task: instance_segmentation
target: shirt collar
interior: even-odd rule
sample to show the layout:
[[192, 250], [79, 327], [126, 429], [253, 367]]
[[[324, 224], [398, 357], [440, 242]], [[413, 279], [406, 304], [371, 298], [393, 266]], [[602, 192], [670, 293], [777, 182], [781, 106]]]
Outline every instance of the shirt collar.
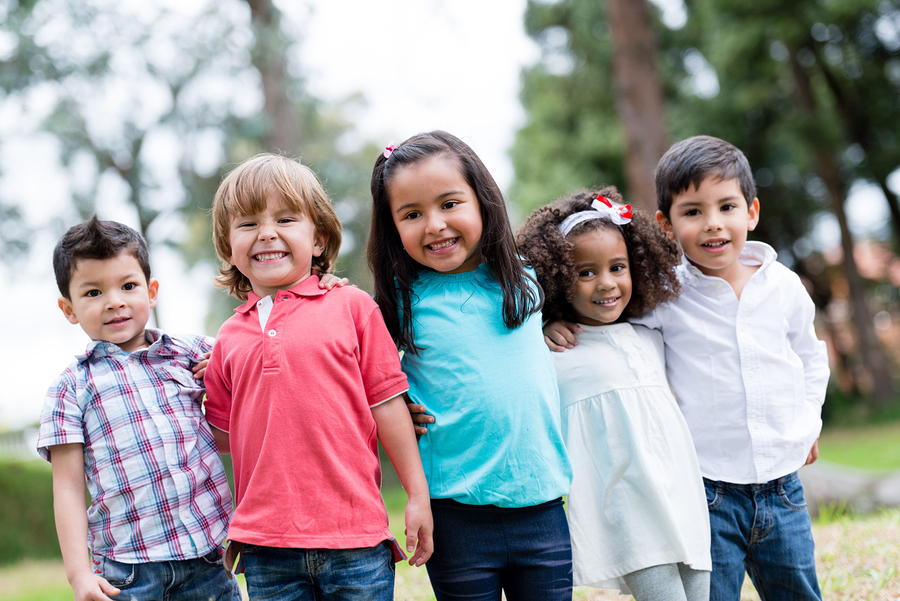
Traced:
[[[292, 298], [322, 296], [328, 291], [319, 287], [319, 279], [318, 275], [312, 274], [311, 275], [290, 289], [277, 291], [276, 297], [285, 299]], [[256, 304], [261, 298], [251, 290], [248, 294], [248, 299], [246, 303], [236, 308], [234, 312], [242, 314], [247, 313], [256, 306]]]
[[[149, 347], [134, 352], [147, 351], [152, 351], [156, 354], [166, 356], [174, 354], [171, 338], [160, 330], [152, 328], [146, 328], [144, 332], [145, 338], [149, 342]], [[87, 346], [85, 352], [80, 355], [76, 355], [76, 360], [80, 363], [86, 361], [90, 358], [97, 359], [125, 352], [117, 345], [107, 341], [96, 341], [92, 340]]]
[[[762, 242], [752, 241], [747, 241], [738, 258], [739, 261], [748, 264], [756, 264], [760, 265], [760, 272], [764, 272], [777, 258], [777, 252], [770, 246]], [[711, 276], [707, 276], [689, 261], [686, 255], [682, 254], [682, 262], [680, 266], [682, 287], [689, 288], [699, 281], [715, 279]]]

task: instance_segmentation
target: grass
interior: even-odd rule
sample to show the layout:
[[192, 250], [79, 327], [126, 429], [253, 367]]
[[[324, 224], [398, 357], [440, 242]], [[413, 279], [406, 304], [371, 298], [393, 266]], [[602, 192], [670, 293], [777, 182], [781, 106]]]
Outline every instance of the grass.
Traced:
[[820, 457], [829, 462], [848, 466], [872, 469], [900, 469], [900, 421], [879, 424], [848, 427], [825, 427], [819, 440]]
[[[831, 514], [826, 522], [817, 521], [812, 528], [816, 544], [817, 568], [824, 599], [828, 601], [850, 600], [883, 601], [900, 599], [900, 575], [897, 567], [900, 563], [900, 508], [859, 516]], [[37, 561], [28, 560], [0, 569], [0, 601], [70, 601], [73, 595], [66, 582], [61, 560]], [[398, 565], [394, 599], [400, 601], [428, 601], [434, 599], [425, 569], [411, 567], [404, 563]], [[402, 514], [404, 501], [401, 493], [387, 493], [387, 500], [395, 536], [402, 536], [403, 525]], [[625, 601], [630, 598], [594, 589], [578, 588], [573, 598], [582, 601], [616, 600]], [[758, 597], [747, 580], [740, 601], [759, 601]]]

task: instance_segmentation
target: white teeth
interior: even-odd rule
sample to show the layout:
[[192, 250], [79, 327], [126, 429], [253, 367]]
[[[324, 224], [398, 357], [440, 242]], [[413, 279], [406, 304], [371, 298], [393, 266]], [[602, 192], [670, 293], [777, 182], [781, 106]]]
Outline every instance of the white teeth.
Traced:
[[707, 243], [703, 245], [712, 248], [718, 248], [725, 245], [728, 241], [720, 241], [722, 242]]
[[282, 258], [287, 254], [283, 252], [279, 252], [277, 253], [267, 253], [259, 254], [254, 257], [255, 260], [260, 262], [265, 261], [273, 260]]
[[608, 299], [604, 300], [594, 301], [595, 304], [602, 305], [610, 305], [614, 304], [618, 301], [618, 297], [613, 299]]
[[439, 250], [453, 245], [459, 238], [454, 238], [438, 244], [432, 244], [426, 246], [432, 250]]

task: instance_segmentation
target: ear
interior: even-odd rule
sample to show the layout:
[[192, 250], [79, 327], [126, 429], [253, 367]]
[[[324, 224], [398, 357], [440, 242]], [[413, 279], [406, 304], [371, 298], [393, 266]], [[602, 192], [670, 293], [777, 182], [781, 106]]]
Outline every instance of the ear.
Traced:
[[757, 196], [749, 203], [748, 210], [749, 215], [748, 224], [748, 231], [753, 231], [757, 225], [759, 220], [760, 211], [760, 207], [759, 202]]
[[74, 309], [70, 300], [65, 297], [61, 296], [58, 300], [58, 305], [67, 320], [72, 324], [77, 324], [80, 322], [74, 312]]
[[671, 224], [669, 220], [664, 216], [662, 212], [658, 210], [656, 213], [656, 218], [659, 226], [661, 230], [668, 239], [672, 241], [676, 241], [673, 229]]
[[159, 284], [157, 279], [151, 278], [148, 284], [149, 302], [149, 306], [151, 309], [154, 308], [157, 302], [158, 294], [158, 288]]
[[317, 229], [314, 239], [313, 252], [313, 256], [317, 257], [321, 256], [325, 249], [327, 245], [328, 240], [328, 236], [319, 232]]

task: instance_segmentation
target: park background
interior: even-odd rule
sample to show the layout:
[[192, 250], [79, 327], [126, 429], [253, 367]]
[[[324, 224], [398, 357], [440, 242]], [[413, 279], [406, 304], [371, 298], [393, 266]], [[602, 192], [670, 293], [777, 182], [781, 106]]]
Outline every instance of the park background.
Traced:
[[[214, 333], [235, 305], [210, 283], [215, 267], [207, 210], [218, 182], [237, 163], [263, 150], [298, 156], [317, 172], [331, 195], [346, 232], [337, 271], [365, 289], [371, 280], [362, 258], [368, 218], [368, 180], [375, 157], [386, 144], [429, 129], [444, 128], [471, 143], [506, 192], [514, 225], [534, 208], [574, 188], [613, 184], [639, 209], [654, 210], [653, 167], [671, 142], [706, 133], [728, 139], [748, 154], [759, 189], [762, 221], [751, 237], [775, 246], [780, 260], [803, 276], [818, 307], [817, 332], [828, 345], [833, 375], [826, 403], [822, 455], [826, 472], [817, 502], [820, 570], [827, 598], [900, 598], [898, 512], [883, 508], [898, 501], [887, 483], [900, 468], [900, 334], [900, 203], [900, 3], [883, 0], [803, 0], [796, 2], [717, 0], [414, 1], [128, 0], [0, 0], [0, 269], [7, 291], [0, 301], [0, 365], [4, 375], [0, 398], [0, 561], [0, 598], [35, 599], [37, 581], [58, 581], [60, 568], [49, 498], [49, 468], [33, 458], [34, 429], [46, 387], [88, 340], [59, 316], [50, 260], [53, 244], [67, 227], [94, 214], [128, 223], [146, 235], [161, 293], [155, 323], [169, 331]], [[428, 598], [427, 578], [400, 573], [397, 598]], [[396, 528], [396, 482], [388, 477], [385, 485]], [[71, 598], [64, 581], [45, 599]]]

